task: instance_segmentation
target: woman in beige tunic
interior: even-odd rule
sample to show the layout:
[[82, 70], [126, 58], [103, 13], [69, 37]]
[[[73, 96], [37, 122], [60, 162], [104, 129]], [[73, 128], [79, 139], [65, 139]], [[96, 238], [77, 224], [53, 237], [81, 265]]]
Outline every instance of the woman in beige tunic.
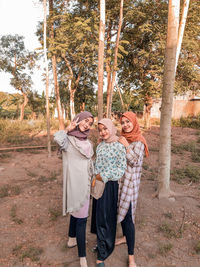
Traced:
[[117, 221], [121, 223], [123, 234], [123, 238], [117, 241], [116, 245], [127, 243], [128, 248], [129, 262], [129, 267], [136, 267], [134, 255], [135, 235], [135, 226], [134, 226], [136, 206], [138, 197], [140, 181], [144, 154], [149, 155], [148, 147], [145, 138], [141, 135], [140, 127], [135, 114], [132, 112], [125, 112], [122, 116], [120, 120], [122, 128], [121, 135], [120, 142], [125, 146], [126, 150], [127, 168], [124, 176], [120, 180], [119, 186], [118, 209], [118, 216]]
[[55, 140], [59, 143], [62, 151], [63, 165], [63, 216], [70, 212], [70, 218], [68, 247], [78, 246], [78, 254], [80, 258], [80, 267], [87, 267], [85, 237], [90, 198], [90, 192], [91, 178], [93, 169], [92, 162], [93, 150], [92, 145], [88, 139], [89, 131], [93, 123], [93, 115], [89, 112], [85, 111], [78, 114], [67, 128], [67, 133], [64, 131], [59, 131], [63, 137], [55, 136]]

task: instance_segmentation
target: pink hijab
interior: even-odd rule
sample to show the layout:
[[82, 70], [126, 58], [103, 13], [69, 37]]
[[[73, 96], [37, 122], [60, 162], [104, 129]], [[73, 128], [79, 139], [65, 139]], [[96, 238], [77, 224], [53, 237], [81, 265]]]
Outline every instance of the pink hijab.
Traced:
[[98, 123], [99, 124], [101, 124], [105, 126], [109, 131], [110, 135], [108, 139], [104, 141], [107, 143], [116, 142], [117, 142], [119, 138], [116, 134], [117, 132], [117, 130], [113, 123], [111, 119], [107, 118], [105, 118], [101, 119]]

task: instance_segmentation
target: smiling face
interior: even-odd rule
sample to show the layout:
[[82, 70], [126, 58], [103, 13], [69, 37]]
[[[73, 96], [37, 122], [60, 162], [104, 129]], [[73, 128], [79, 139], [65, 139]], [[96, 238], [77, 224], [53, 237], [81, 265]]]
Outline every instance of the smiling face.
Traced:
[[98, 124], [98, 129], [100, 137], [102, 140], [106, 140], [110, 137], [110, 133], [108, 129], [105, 125], [101, 124]]
[[132, 122], [127, 119], [129, 118], [123, 117], [122, 116], [121, 122], [122, 130], [126, 133], [128, 133], [132, 131], [134, 127]]
[[90, 129], [93, 124], [93, 118], [89, 117], [90, 118], [87, 118], [83, 120], [79, 123], [79, 130], [82, 132], [84, 132]]

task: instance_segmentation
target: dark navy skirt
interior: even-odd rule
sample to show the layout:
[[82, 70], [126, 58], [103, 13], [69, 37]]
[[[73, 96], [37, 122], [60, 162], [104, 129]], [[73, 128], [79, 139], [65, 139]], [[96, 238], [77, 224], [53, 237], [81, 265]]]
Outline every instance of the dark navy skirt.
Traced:
[[116, 231], [117, 221], [117, 214], [118, 192], [118, 181], [110, 181], [106, 183], [104, 192], [101, 198], [96, 201], [96, 223], [97, 245], [98, 246], [97, 253], [97, 259], [101, 261], [103, 261], [113, 252], [115, 244]]

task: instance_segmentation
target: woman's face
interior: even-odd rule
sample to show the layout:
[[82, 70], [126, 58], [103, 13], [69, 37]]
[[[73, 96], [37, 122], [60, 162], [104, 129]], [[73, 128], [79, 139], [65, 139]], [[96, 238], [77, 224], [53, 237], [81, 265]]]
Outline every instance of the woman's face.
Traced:
[[84, 132], [90, 129], [93, 124], [93, 118], [89, 117], [90, 118], [87, 118], [83, 120], [79, 123], [79, 130], [82, 132]]
[[127, 119], [129, 118], [123, 117], [122, 118], [121, 122], [122, 130], [126, 133], [128, 133], [132, 131], [134, 127], [132, 122]]
[[98, 129], [100, 137], [102, 140], [106, 140], [110, 137], [110, 133], [107, 127], [102, 124], [98, 124]]

